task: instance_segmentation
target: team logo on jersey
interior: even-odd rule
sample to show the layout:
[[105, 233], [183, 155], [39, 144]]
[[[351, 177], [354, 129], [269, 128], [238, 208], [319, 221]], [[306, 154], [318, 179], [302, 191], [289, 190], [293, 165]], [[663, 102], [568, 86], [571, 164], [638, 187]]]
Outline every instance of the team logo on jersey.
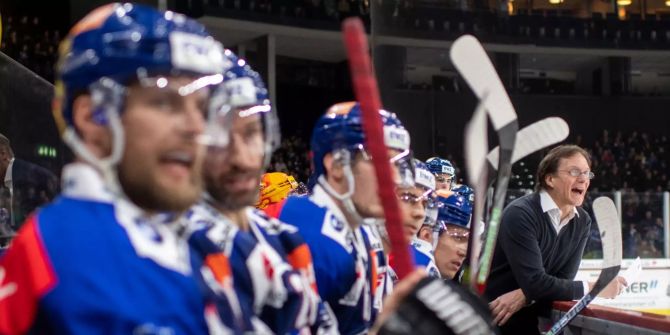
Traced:
[[344, 228], [344, 223], [334, 216], [331, 216], [330, 219], [330, 223], [335, 230], [338, 231], [342, 231]]

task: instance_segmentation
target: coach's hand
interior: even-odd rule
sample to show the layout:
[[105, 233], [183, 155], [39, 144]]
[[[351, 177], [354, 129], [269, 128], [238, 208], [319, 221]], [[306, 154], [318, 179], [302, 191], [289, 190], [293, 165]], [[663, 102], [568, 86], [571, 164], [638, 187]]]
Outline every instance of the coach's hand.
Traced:
[[[598, 297], [612, 299], [622, 293], [624, 289], [629, 285], [624, 278], [620, 276], [618, 276], [612, 280], [598, 295]], [[589, 283], [591, 289], [594, 283]]]
[[521, 289], [518, 289], [513, 291], [503, 294], [489, 304], [489, 308], [491, 309], [494, 319], [494, 324], [501, 326], [505, 324], [513, 314], [526, 305], [526, 299]]

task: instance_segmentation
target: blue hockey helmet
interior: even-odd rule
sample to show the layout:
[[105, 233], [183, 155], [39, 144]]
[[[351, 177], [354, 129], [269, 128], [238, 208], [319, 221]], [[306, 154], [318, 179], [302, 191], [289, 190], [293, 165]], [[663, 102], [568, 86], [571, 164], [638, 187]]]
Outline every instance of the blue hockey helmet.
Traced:
[[[361, 110], [359, 103], [355, 102], [343, 102], [331, 106], [325, 114], [317, 122], [314, 128], [311, 140], [311, 150], [313, 169], [313, 174], [310, 180], [310, 187], [314, 186], [318, 177], [326, 173], [323, 163], [326, 154], [339, 150], [345, 150], [351, 152], [361, 151], [365, 153], [365, 136], [362, 125]], [[410, 154], [410, 138], [409, 134], [395, 114], [384, 110], [379, 110], [383, 124], [385, 144], [388, 148], [397, 150], [401, 153], [392, 159], [393, 163], [404, 162], [411, 167]], [[413, 178], [410, 170], [408, 176], [406, 172], [401, 171], [401, 178]]]
[[437, 157], [432, 157], [428, 159], [427, 158], [426, 162], [431, 172], [435, 175], [445, 174], [449, 175], [453, 179], [455, 176], [455, 170], [451, 162], [448, 160]]
[[415, 176], [415, 185], [418, 186], [424, 187], [425, 189], [434, 191], [436, 187], [435, 177], [430, 171], [428, 166], [423, 162], [417, 159], [413, 159]]
[[439, 204], [436, 200], [436, 184], [435, 177], [431, 172], [426, 164], [418, 159], [413, 159], [415, 175], [415, 186], [419, 186], [427, 189], [423, 196], [426, 201], [425, 206], [426, 214], [423, 225], [435, 228], [438, 212], [438, 208]]
[[463, 196], [464, 197], [472, 204], [474, 201], [475, 194], [474, 193], [474, 189], [466, 185], [462, 184], [458, 185], [457, 185], [452, 188], [452, 191]]
[[[136, 83], [143, 87], [172, 90], [180, 96], [186, 96], [196, 92], [208, 92], [207, 111], [209, 117], [219, 111], [221, 99], [212, 98], [222, 94], [221, 83], [223, 79], [222, 72], [229, 64], [224, 54], [222, 45], [213, 38], [200, 23], [183, 15], [168, 11], [161, 12], [144, 5], [125, 3], [114, 3], [98, 7], [77, 23], [62, 42], [59, 51], [60, 56], [56, 68], [55, 94], [52, 108], [55, 120], [64, 140], [78, 156], [106, 171], [120, 160], [124, 149], [123, 130], [120, 119], [129, 85]], [[97, 158], [84, 146], [75, 129], [72, 114], [72, 104], [77, 96], [86, 93], [91, 95], [93, 120], [103, 125], [109, 125], [112, 133], [112, 153], [104, 159]], [[187, 85], [179, 81], [172, 83], [169, 76], [184, 76], [193, 79]]]
[[[259, 73], [253, 70], [245, 60], [237, 57], [232, 51], [225, 49], [224, 54], [231, 64], [223, 74], [223, 84], [225, 95], [223, 106], [223, 111], [218, 113], [216, 118], [210, 118], [210, 125], [213, 129], [209, 131], [210, 135], [220, 127], [226, 128], [226, 125], [230, 123], [228, 112], [234, 112], [233, 117], [246, 117], [259, 114], [264, 132], [264, 146], [263, 151], [265, 166], [269, 163], [273, 152], [279, 147], [281, 138], [278, 117], [272, 107], [268, 91]], [[227, 144], [227, 138], [216, 138], [216, 135], [212, 135], [213, 139], [211, 144], [223, 146]], [[223, 131], [222, 135], [227, 136], [227, 132]]]
[[450, 191], [438, 191], [437, 201], [439, 204], [437, 222], [440, 226], [453, 225], [468, 229], [470, 228], [471, 217], [473, 208], [471, 203], [463, 196]]
[[[72, 124], [72, 114], [71, 105], [75, 97], [79, 94], [90, 91], [92, 84], [103, 78], [107, 78], [121, 84], [126, 84], [141, 74], [154, 75], [184, 74], [199, 77], [220, 74], [226, 62], [221, 44], [210, 35], [202, 24], [183, 15], [172, 12], [160, 12], [145, 5], [125, 3], [114, 3], [99, 7], [76, 24], [62, 42], [59, 50], [60, 56], [56, 68], [56, 91], [54, 105], [54, 113], [61, 129]], [[221, 82], [220, 76], [208, 77], [208, 81]]]

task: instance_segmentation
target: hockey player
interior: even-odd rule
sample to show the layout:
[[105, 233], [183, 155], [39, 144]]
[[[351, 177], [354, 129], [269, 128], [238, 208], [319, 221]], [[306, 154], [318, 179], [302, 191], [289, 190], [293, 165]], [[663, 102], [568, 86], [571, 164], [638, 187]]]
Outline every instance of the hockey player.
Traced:
[[449, 191], [438, 191], [438, 202], [440, 203], [438, 211], [437, 224], [440, 229], [434, 253], [436, 264], [443, 279], [460, 279], [455, 277], [461, 267], [466, 256], [468, 244], [470, 221], [472, 212], [472, 208], [470, 202], [462, 196]]
[[[403, 229], [416, 265], [425, 268], [430, 276], [440, 276], [432, 259], [432, 245], [424, 246], [421, 241], [416, 241], [417, 233], [420, 228], [428, 218], [427, 212], [434, 221], [437, 213], [434, 207], [435, 178], [424, 163], [416, 159], [412, 160], [413, 168], [414, 186], [407, 185], [397, 188], [396, 192], [400, 202], [403, 224]], [[380, 310], [384, 297], [391, 293], [394, 284], [398, 279], [393, 268], [393, 258], [391, 252], [390, 241], [386, 232], [384, 219], [367, 219], [368, 224], [362, 226], [378, 259], [378, 287], [373, 305]]]
[[[416, 227], [418, 227], [412, 237], [411, 244], [413, 251], [416, 266], [424, 267], [430, 276], [440, 278], [439, 272], [435, 264], [433, 254], [434, 250], [432, 228], [435, 225], [437, 213], [437, 205], [435, 197], [435, 177], [430, 171], [425, 163], [415, 159], [414, 162], [415, 184], [414, 189], [421, 193], [421, 195], [412, 199], [412, 206], [420, 206], [424, 214], [420, 217], [416, 216]], [[424, 238], [421, 238], [421, 233], [423, 227]], [[406, 199], [401, 198], [404, 203]], [[430, 233], [426, 236], [426, 232]]]
[[447, 190], [451, 190], [453, 183], [455, 179], [455, 170], [453, 166], [449, 160], [444, 159], [437, 157], [433, 157], [426, 160], [426, 164], [427, 164], [431, 172], [435, 175], [436, 179], [436, 189], [439, 190], [443, 189]]
[[[223, 255], [200, 247], [200, 243], [189, 244], [183, 213], [197, 200], [201, 192], [201, 170], [204, 154], [197, 141], [204, 133], [206, 116], [217, 110], [214, 85], [221, 82], [224, 57], [223, 49], [198, 22], [172, 12], [159, 12], [143, 5], [111, 4], [96, 9], [74, 26], [61, 45], [54, 104], [54, 115], [66, 142], [76, 155], [76, 162], [65, 167], [63, 173], [63, 193], [52, 203], [31, 215], [1, 260], [0, 334], [38, 333], [43, 334], [182, 334], [231, 333], [237, 323], [236, 303], [222, 304], [225, 299], [234, 297], [230, 284], [230, 270]], [[219, 315], [230, 318], [223, 323], [216, 316], [217, 308]]]
[[452, 189], [452, 191], [464, 197], [472, 204], [474, 201], [474, 190], [470, 187], [464, 184], [455, 184]]
[[[329, 325], [317, 320], [320, 300], [316, 291], [310, 252], [295, 227], [284, 224], [253, 207], [258, 198], [260, 180], [273, 152], [279, 144], [279, 130], [276, 115], [271, 106], [267, 90], [259, 75], [239, 58], [224, 74], [224, 84], [227, 100], [224, 109], [228, 115], [216, 121], [230, 123], [229, 138], [213, 139], [213, 143], [228, 143], [222, 149], [213, 144], [208, 152], [204, 172], [207, 193], [203, 202], [194, 208], [193, 222], [207, 225], [206, 235], [217, 244], [225, 246], [230, 256], [233, 275], [241, 306], [244, 311], [258, 316], [252, 318], [252, 323], [245, 326], [245, 331], [257, 333], [269, 332], [283, 334], [314, 326], [324, 327]], [[228, 50], [228, 58], [235, 58]]]
[[281, 208], [281, 203], [295, 190], [299, 187], [299, 184], [294, 177], [281, 172], [270, 172], [264, 174], [261, 179], [259, 197], [255, 205], [255, 207], [262, 210], [270, 216], [275, 217], [277, 216], [276, 212]]
[[[377, 263], [386, 257], [372, 248], [369, 235], [360, 228], [365, 218], [383, 218], [383, 208], [377, 192], [376, 177], [370, 156], [365, 147], [365, 138], [362, 128], [360, 107], [358, 103], [350, 102], [333, 105], [317, 122], [311, 140], [314, 172], [311, 184], [313, 194], [309, 197], [288, 197], [279, 215], [281, 220], [297, 226], [308, 244], [313, 257], [317, 285], [320, 295], [335, 312], [341, 334], [356, 334], [368, 331], [377, 314], [373, 298], [377, 288]], [[409, 135], [395, 115], [382, 110], [380, 114], [384, 125], [385, 143], [389, 150], [390, 164], [398, 185], [413, 183], [409, 157]]]

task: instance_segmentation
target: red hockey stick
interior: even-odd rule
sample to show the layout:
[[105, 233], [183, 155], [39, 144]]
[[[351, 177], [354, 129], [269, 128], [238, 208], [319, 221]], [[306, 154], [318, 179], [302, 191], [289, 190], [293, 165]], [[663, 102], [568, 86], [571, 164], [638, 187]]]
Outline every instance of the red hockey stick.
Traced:
[[382, 121], [379, 112], [381, 105], [377, 83], [370, 58], [367, 38], [362, 21], [358, 18], [347, 18], [342, 24], [345, 46], [349, 61], [352, 80], [356, 98], [362, 108], [362, 123], [365, 134], [366, 148], [370, 151], [375, 169], [379, 194], [384, 209], [386, 226], [396, 264], [395, 270], [400, 279], [404, 278], [413, 268], [408, 249], [408, 244], [403, 235], [400, 210], [395, 192], [394, 185], [389, 164], [389, 159], [384, 140]]

